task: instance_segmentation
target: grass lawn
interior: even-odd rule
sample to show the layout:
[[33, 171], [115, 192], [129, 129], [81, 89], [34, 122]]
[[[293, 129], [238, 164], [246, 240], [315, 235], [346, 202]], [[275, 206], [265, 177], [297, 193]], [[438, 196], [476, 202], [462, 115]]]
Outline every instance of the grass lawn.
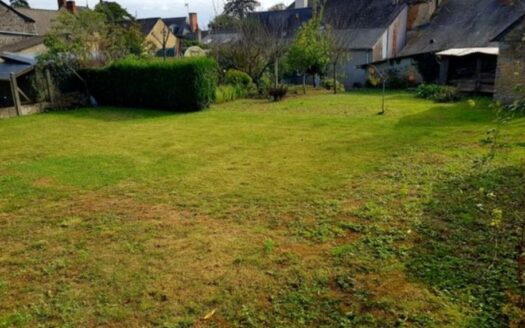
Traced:
[[248, 100], [214, 106], [204, 112], [181, 114], [144, 110], [103, 108], [56, 112], [0, 121], [0, 327], [193, 327], [398, 327], [497, 327], [515, 324], [524, 319], [520, 308], [515, 247], [520, 234], [515, 223], [525, 217], [525, 119], [516, 119], [502, 130], [502, 145], [495, 160], [481, 168], [472, 164], [489, 151], [482, 140], [495, 121], [487, 99], [476, 99], [474, 104], [438, 104], [418, 99], [407, 93], [388, 93], [386, 116], [379, 116], [380, 96], [372, 91], [334, 96], [327, 94], [291, 98], [279, 103]]

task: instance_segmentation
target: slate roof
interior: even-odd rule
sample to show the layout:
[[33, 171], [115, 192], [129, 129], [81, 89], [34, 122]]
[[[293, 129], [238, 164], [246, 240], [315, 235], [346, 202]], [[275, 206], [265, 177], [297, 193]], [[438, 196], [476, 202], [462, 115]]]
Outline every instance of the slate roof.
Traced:
[[296, 30], [304, 23], [311, 19], [312, 15], [312, 8], [302, 8], [300, 9], [291, 9], [275, 11], [257, 12], [251, 13], [248, 17], [259, 20], [263, 24], [270, 28], [280, 33], [280, 37], [292, 37]]
[[38, 45], [43, 43], [45, 38], [45, 36], [33, 36], [35, 37], [31, 37], [23, 39], [23, 40], [0, 47], [0, 52], [19, 52], [24, 50]]
[[232, 42], [237, 41], [240, 37], [239, 33], [233, 32], [227, 32], [225, 33], [211, 33], [206, 36], [202, 39], [202, 43], [206, 45], [219, 45], [226, 44]]
[[186, 17], [173, 17], [169, 18], [165, 18], [163, 19], [166, 24], [167, 24], [175, 35], [180, 36], [184, 35], [186, 31], [190, 31], [190, 28]]
[[146, 36], [149, 34], [155, 25], [161, 18], [159, 17], [154, 17], [152, 18], [136, 19], [134, 22], [130, 21], [126, 21], [122, 23], [125, 24], [130, 24], [134, 23], [138, 24], [139, 29], [142, 34]]
[[353, 50], [369, 50], [373, 48], [379, 40], [386, 30], [385, 28], [371, 28], [367, 29], [354, 29], [334, 30], [334, 35], [337, 39], [339, 44], [343, 45], [346, 49]]
[[59, 15], [60, 11], [56, 10], [37, 9], [23, 8], [17, 8], [21, 13], [31, 18], [35, 21], [37, 35], [43, 35], [48, 34], [51, 29], [53, 22]]
[[448, 0], [439, 9], [429, 24], [408, 34], [408, 43], [400, 53], [400, 56], [407, 56], [444, 50], [454, 48], [485, 47], [493, 45], [491, 41], [525, 13], [525, 0], [515, 0], [511, 2], [506, 2], [499, 0]]
[[327, 0], [324, 10], [325, 21], [331, 24], [334, 28], [341, 29], [368, 29], [387, 28], [407, 5], [403, 1], [385, 0]]
[[4, 2], [0, 0], [0, 6], [6, 7], [9, 10], [13, 12], [23, 19], [28, 22], [34, 22], [34, 20], [30, 17], [27, 16], [20, 11], [21, 8], [15, 8]]

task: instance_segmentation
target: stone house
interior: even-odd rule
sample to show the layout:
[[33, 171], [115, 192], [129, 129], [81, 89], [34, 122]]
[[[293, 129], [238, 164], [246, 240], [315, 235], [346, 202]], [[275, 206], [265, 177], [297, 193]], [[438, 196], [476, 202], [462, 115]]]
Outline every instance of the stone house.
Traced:
[[[381, 0], [327, 0], [324, 7], [324, 24], [331, 27], [338, 42], [349, 54], [338, 69], [338, 73], [346, 87], [364, 86], [367, 80], [367, 72], [359, 66], [369, 63], [397, 56], [406, 43], [406, 29], [408, 14], [408, 5], [403, 1]], [[260, 21], [271, 29], [280, 29], [275, 33], [291, 40], [300, 26], [312, 17], [313, 10], [311, 1], [297, 0], [285, 10], [279, 11], [256, 12], [249, 16]], [[216, 43], [214, 33], [207, 36], [206, 42], [211, 44]], [[225, 33], [216, 34], [223, 39]]]
[[512, 24], [494, 39], [500, 43], [499, 49], [500, 49], [498, 60], [496, 78], [496, 87], [495, 98], [504, 103], [508, 103], [518, 99], [525, 99], [525, 14]]
[[30, 37], [37, 36], [36, 22], [31, 18], [23, 13], [0, 0], [0, 47], [17, 42]]
[[[423, 2], [411, 4], [409, 9], [407, 31], [407, 43], [395, 58], [371, 63], [384, 71], [392, 71], [405, 72], [409, 70], [419, 72], [425, 82], [448, 84], [453, 85], [466, 92], [494, 93], [497, 88], [495, 81], [499, 49], [499, 43], [494, 38], [525, 14], [525, 4], [523, 0], [508, 1], [498, 0], [444, 0], [440, 2], [428, 2], [429, 6]], [[430, 14], [426, 11], [430, 8]]]

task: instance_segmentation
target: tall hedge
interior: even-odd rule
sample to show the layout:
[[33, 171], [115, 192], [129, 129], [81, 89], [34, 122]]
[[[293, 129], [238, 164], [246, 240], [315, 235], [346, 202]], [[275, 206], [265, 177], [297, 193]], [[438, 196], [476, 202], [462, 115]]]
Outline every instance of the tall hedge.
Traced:
[[140, 107], [166, 109], [176, 111], [195, 111], [206, 107], [214, 100], [217, 77], [217, 67], [215, 61], [204, 57], [196, 58], [163, 60], [159, 59], [140, 60], [136, 59], [127, 59], [116, 62], [106, 68], [86, 70], [82, 72], [86, 79], [90, 91], [100, 105], [133, 107]]

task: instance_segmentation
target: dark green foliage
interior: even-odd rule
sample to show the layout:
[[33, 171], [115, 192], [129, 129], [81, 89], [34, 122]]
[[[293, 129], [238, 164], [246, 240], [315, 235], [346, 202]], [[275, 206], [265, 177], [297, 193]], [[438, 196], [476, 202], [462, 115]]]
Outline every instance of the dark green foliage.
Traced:
[[287, 86], [283, 85], [278, 85], [280, 86], [270, 88], [268, 92], [270, 97], [275, 101], [279, 101], [283, 99], [286, 95], [288, 91], [288, 90]]
[[190, 58], [165, 61], [159, 59], [149, 60], [126, 59], [115, 63], [103, 69], [93, 69], [82, 71], [88, 82], [90, 91], [99, 103], [103, 105], [153, 108], [167, 109], [175, 111], [192, 111], [206, 108], [214, 100], [216, 85], [216, 63], [210, 58]]
[[450, 86], [444, 86], [432, 84], [422, 84], [416, 89], [416, 93], [419, 98], [429, 99], [438, 102], [455, 102], [461, 100], [461, 95], [458, 89], [454, 87]]

